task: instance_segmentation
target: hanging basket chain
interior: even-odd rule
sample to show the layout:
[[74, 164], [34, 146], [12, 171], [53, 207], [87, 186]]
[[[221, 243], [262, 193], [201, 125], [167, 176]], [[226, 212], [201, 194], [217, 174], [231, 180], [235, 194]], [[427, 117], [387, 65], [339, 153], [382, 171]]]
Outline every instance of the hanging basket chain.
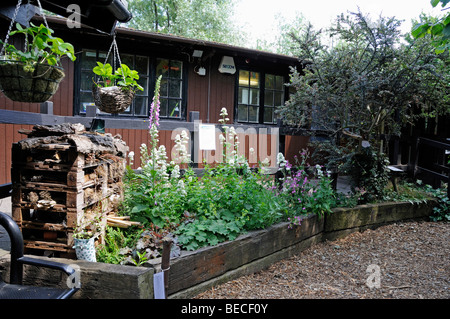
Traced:
[[38, 6], [39, 4], [40, 13], [43, 18], [45, 26], [49, 29], [49, 28], [45, 15], [43, 11], [43, 9], [41, 5], [40, 0], [37, 0]]
[[[109, 56], [112, 50], [113, 52], [113, 62], [112, 60], [114, 70], [117, 68], [115, 67], [116, 57], [119, 63], [119, 67], [123, 66], [122, 65], [119, 52], [115, 34], [114, 33], [113, 40], [109, 49], [107, 55], [105, 59], [105, 65], [108, 61]], [[125, 83], [125, 75], [122, 68], [122, 76]]]
[[[124, 86], [120, 85], [119, 86], [115, 85], [110, 87], [102, 87], [94, 83], [92, 90], [95, 104], [100, 111], [107, 113], [115, 114], [124, 112], [126, 109], [132, 105], [136, 91], [130, 87], [130, 89], [124, 89]], [[126, 83], [126, 78], [119, 51], [116, 39], [116, 35], [115, 32], [112, 36], [112, 40], [103, 65], [107, 64], [110, 56], [112, 53], [112, 67], [114, 72], [116, 72], [116, 62], [118, 62], [125, 85]], [[117, 73], [113, 74], [117, 76]], [[113, 78], [117, 81], [117, 78]]]
[[1, 55], [2, 59], [6, 59], [5, 58], [3, 54], [7, 45], [8, 45], [8, 42], [10, 34], [20, 7], [22, 3], [22, 0], [18, 0], [18, 2], [17, 4], [12, 18], [6, 35], [4, 43], [0, 52], [0, 57]]
[[[2, 47], [0, 51], [0, 58], [2, 63], [0, 65], [1, 72], [0, 83], [0, 91], [7, 97], [13, 101], [32, 103], [41, 103], [46, 101], [54, 95], [58, 89], [60, 82], [65, 76], [62, 68], [54, 65], [35, 63], [32, 70], [24, 67], [25, 63], [19, 59], [16, 61], [8, 61], [8, 57], [3, 55], [9, 51], [9, 47], [8, 42], [11, 36], [12, 29], [15, 24], [18, 13], [24, 1], [18, 0], [15, 10], [13, 15]], [[50, 30], [40, 1], [36, 0], [40, 10], [39, 13], [43, 18], [46, 28]], [[20, 32], [25, 34], [25, 49], [24, 53], [30, 52], [27, 32]]]
[[[22, 5], [22, 0], [18, 0], [15, 10], [8, 29], [5, 39], [4, 43], [0, 52], [0, 57], [2, 57], [2, 59], [6, 59], [5, 58], [3, 54], [8, 43], [9, 37], [16, 18], [21, 5]], [[45, 16], [40, 0], [37, 0], [38, 6], [39, 6], [40, 14], [43, 18], [45, 26], [49, 29], [48, 23]], [[28, 38], [26, 34], [25, 36], [25, 47], [29, 46], [28, 45]]]

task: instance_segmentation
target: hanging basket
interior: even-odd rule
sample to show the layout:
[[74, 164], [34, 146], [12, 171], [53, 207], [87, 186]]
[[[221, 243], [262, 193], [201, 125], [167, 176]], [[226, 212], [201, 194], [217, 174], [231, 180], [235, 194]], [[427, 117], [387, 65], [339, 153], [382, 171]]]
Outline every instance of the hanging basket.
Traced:
[[4, 95], [13, 101], [35, 103], [41, 103], [50, 99], [57, 91], [60, 83], [65, 76], [64, 70], [60, 67], [43, 64], [37, 64], [35, 68], [34, 72], [28, 72], [24, 70], [24, 63], [18, 61], [4, 60], [0, 60], [0, 88]]
[[131, 104], [133, 100], [135, 95], [135, 91], [131, 88], [115, 86], [107, 87], [99, 87], [94, 83], [92, 90], [95, 104], [102, 112], [111, 113], [120, 113], [126, 110]]

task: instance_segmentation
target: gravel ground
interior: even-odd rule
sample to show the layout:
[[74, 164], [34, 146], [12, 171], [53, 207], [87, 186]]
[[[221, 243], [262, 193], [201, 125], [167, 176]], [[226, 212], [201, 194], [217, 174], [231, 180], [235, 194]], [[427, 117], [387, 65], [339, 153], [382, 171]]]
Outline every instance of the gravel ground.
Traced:
[[277, 262], [267, 269], [248, 276], [244, 276], [211, 289], [198, 295], [195, 299], [237, 299], [241, 298], [292, 299], [297, 298], [320, 299], [433, 299], [450, 299], [450, 265], [449, 261], [450, 251], [450, 223], [420, 222], [406, 222], [383, 226], [376, 229], [351, 234], [342, 239], [320, 243], [301, 252], [296, 256]]

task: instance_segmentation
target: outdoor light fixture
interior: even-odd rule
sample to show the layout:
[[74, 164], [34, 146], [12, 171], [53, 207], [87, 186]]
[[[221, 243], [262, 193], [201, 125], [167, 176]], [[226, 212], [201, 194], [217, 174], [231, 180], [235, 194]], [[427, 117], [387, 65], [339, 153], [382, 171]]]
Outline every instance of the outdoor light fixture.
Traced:
[[193, 54], [192, 56], [196, 58], [201, 58], [203, 54], [203, 51], [201, 50], [195, 50], [194, 49]]

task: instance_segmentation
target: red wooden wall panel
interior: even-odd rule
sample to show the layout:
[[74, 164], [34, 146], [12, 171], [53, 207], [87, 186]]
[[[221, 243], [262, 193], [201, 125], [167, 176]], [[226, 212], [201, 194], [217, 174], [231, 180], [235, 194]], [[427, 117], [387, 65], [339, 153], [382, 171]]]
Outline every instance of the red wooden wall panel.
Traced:
[[12, 144], [26, 137], [26, 136], [19, 133], [19, 129], [31, 129], [33, 125], [7, 124], [0, 124], [0, 134], [2, 137], [0, 140], [0, 184], [8, 183], [11, 182], [11, 152]]
[[230, 119], [233, 119], [234, 107], [235, 75], [220, 73], [217, 69], [217, 65], [219, 64], [218, 57], [213, 57], [212, 59], [211, 66], [206, 67], [206, 76], [200, 76], [193, 71], [193, 66], [189, 65], [189, 71], [187, 107], [187, 115], [189, 116], [189, 111], [198, 111], [201, 122], [218, 123], [220, 111], [224, 106], [227, 109]]

